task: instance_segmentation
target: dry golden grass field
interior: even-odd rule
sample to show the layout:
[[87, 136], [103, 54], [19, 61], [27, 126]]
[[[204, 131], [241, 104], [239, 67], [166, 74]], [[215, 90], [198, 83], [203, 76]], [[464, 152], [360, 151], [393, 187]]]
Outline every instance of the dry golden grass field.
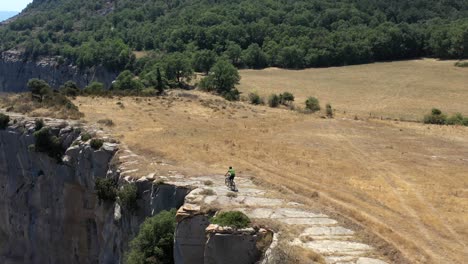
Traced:
[[298, 103], [303, 103], [308, 96], [316, 96], [323, 104], [331, 103], [338, 111], [367, 118], [371, 114], [378, 117], [385, 117], [415, 120], [421, 120], [423, 115], [435, 107], [451, 114], [458, 112], [468, 115], [468, 68], [454, 67], [455, 61], [437, 61], [433, 59], [422, 59], [408, 61], [379, 63], [342, 67], [317, 69], [297, 70], [285, 70], [274, 68], [263, 70], [245, 70], [241, 71], [242, 80], [239, 89], [245, 93], [255, 91], [266, 97], [272, 93], [292, 92], [297, 98]]
[[[368, 119], [355, 120], [339, 113], [335, 119], [323, 119], [318, 115], [308, 115], [284, 109], [273, 109], [263, 106], [253, 106], [244, 102], [230, 103], [206, 93], [173, 91], [170, 96], [159, 98], [115, 98], [111, 99], [80, 97], [74, 101], [85, 115], [85, 120], [91, 125], [102, 119], [112, 119], [115, 125], [104, 129], [116, 136], [138, 154], [145, 156], [150, 162], [141, 165], [141, 174], [155, 170], [162, 175], [169, 170], [178, 170], [190, 175], [224, 174], [228, 165], [236, 166], [240, 177], [253, 177], [259, 184], [280, 190], [283, 194], [313, 207], [333, 211], [354, 223], [365, 227], [365, 232], [374, 234], [387, 242], [391, 246], [382, 246], [381, 251], [398, 263], [404, 263], [404, 257], [411, 263], [467, 263], [468, 252], [468, 128], [426, 125], [414, 123]], [[292, 91], [301, 101], [309, 94], [318, 96], [323, 102], [330, 101], [340, 110], [364, 115], [369, 112], [389, 116], [408, 116], [419, 117], [432, 107], [437, 106], [449, 112], [462, 112], [468, 115], [468, 69], [454, 68], [452, 63], [422, 60], [415, 61], [299, 71], [269, 69], [262, 71], [243, 71], [242, 91], [247, 91], [254, 87], [261, 93]], [[398, 249], [403, 257], [397, 257], [391, 248]], [[372, 244], [375, 237], [362, 237]], [[314, 192], [319, 192], [319, 198], [314, 198]], [[383, 243], [375, 242], [378, 247]], [[309, 86], [312, 92], [306, 91]]]

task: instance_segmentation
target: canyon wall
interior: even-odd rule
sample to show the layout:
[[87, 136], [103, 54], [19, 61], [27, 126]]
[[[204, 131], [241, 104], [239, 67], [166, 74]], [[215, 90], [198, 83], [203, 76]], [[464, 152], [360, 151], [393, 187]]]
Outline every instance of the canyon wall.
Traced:
[[50, 123], [52, 133], [59, 137], [66, 150], [62, 162], [33, 150], [34, 138], [34, 121], [19, 121], [5, 130], [0, 130], [0, 263], [9, 264], [29, 263], [33, 264], [54, 263], [121, 263], [129, 241], [134, 237], [144, 219], [161, 211], [181, 207], [189, 189], [168, 185], [157, 186], [147, 182], [135, 182], [139, 195], [138, 203], [139, 209], [133, 213], [121, 210], [117, 203], [100, 201], [94, 189], [96, 178], [109, 177], [117, 177], [122, 185], [127, 180], [120, 178], [118, 168], [111, 166], [111, 161], [119, 147], [115, 144], [107, 143], [99, 150], [95, 150], [79, 139], [80, 132], [69, 124], [60, 122]]
[[112, 72], [101, 66], [97, 66], [86, 69], [80, 69], [76, 66], [70, 65], [66, 63], [60, 63], [56, 60], [52, 58], [41, 58], [36, 61], [24, 60], [21, 53], [17, 51], [8, 51], [0, 54], [0, 92], [22, 92], [27, 91], [27, 83], [29, 79], [35, 78], [42, 79], [49, 83], [54, 88], [58, 88], [65, 82], [70, 80], [76, 82], [79, 87], [83, 88], [94, 81], [102, 82], [108, 89], [118, 74], [117, 72]]
[[[239, 230], [210, 225], [209, 217], [198, 210], [190, 210], [188, 205], [182, 206], [192, 188], [175, 184], [166, 184], [144, 177], [135, 180], [121, 176], [118, 159], [119, 145], [107, 142], [97, 150], [91, 148], [89, 140], [85, 143], [80, 136], [89, 131], [84, 128], [78, 128], [79, 124], [66, 122], [62, 120], [45, 119], [51, 134], [57, 137], [66, 151], [60, 159], [49, 157], [47, 153], [37, 152], [35, 148], [35, 120], [16, 115], [6, 129], [0, 131], [0, 264], [20, 264], [24, 263], [39, 264], [71, 263], [76, 264], [111, 264], [122, 263], [130, 240], [138, 233], [140, 225], [146, 218], [153, 216], [164, 210], [180, 208], [177, 215], [178, 224], [175, 233], [174, 258], [175, 264], [218, 264], [225, 263], [248, 264], [255, 263], [261, 259], [263, 250], [259, 250], [259, 243], [265, 240], [268, 231], [252, 229]], [[137, 211], [131, 211], [121, 208], [117, 202], [99, 200], [94, 184], [98, 178], [110, 178], [116, 180], [120, 187], [131, 182], [137, 187]]]

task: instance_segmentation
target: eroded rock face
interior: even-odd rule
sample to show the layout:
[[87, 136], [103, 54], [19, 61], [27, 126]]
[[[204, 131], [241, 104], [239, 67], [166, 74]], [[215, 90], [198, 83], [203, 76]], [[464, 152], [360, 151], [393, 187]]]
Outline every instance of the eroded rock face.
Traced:
[[77, 67], [66, 63], [60, 64], [55, 60], [51, 58], [43, 58], [37, 61], [24, 60], [21, 53], [17, 51], [8, 51], [0, 54], [0, 92], [22, 92], [27, 91], [27, 83], [29, 79], [36, 78], [42, 79], [49, 83], [53, 88], [57, 88], [65, 82], [70, 80], [76, 82], [79, 87], [84, 87], [94, 81], [102, 82], [108, 88], [119, 73], [109, 71], [101, 66], [96, 66], [92, 68], [82, 70]]
[[25, 263], [39, 264], [72, 263], [80, 264], [95, 263], [121, 263], [129, 242], [137, 233], [140, 225], [146, 218], [162, 211], [181, 206], [189, 189], [168, 185], [156, 186], [149, 182], [136, 182], [139, 194], [139, 209], [134, 213], [127, 212], [112, 202], [99, 201], [94, 189], [96, 177], [117, 177], [122, 184], [127, 184], [127, 180], [121, 179], [118, 169], [109, 165], [117, 149], [118, 145], [106, 143], [100, 150], [93, 150], [89, 145], [78, 140], [70, 146], [80, 134], [69, 125], [58, 122], [46, 122], [68, 148], [61, 163], [43, 153], [34, 152], [29, 146], [34, 143], [34, 120], [23, 120], [5, 130], [0, 130], [0, 263], [16, 264]]

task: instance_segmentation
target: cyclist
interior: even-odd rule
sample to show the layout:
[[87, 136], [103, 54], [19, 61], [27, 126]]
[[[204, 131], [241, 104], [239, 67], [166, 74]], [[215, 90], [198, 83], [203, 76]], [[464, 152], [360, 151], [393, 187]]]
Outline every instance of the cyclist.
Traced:
[[229, 181], [231, 182], [231, 185], [234, 181], [235, 175], [235, 171], [231, 165], [228, 170], [228, 171], [225, 176], [228, 177], [229, 177]]

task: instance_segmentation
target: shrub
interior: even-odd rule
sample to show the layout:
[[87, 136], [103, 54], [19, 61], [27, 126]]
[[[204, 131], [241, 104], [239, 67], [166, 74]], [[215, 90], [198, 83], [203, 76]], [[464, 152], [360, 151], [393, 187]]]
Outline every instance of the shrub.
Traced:
[[222, 94], [223, 98], [224, 98], [229, 101], [239, 101], [240, 97], [240, 92], [236, 89], [235, 88], [230, 90], [226, 92], [225, 92]]
[[113, 120], [109, 119], [100, 119], [102, 120], [98, 120], [97, 123], [102, 124], [106, 126], [114, 126], [114, 124]]
[[0, 113], [0, 129], [3, 130], [7, 128], [10, 121], [10, 117], [9, 116], [2, 113]]
[[334, 115], [332, 107], [330, 104], [326, 104], [326, 113], [327, 117], [332, 118], [333, 118]]
[[275, 108], [279, 106], [280, 102], [280, 97], [278, 95], [274, 94], [273, 94], [269, 96], [268, 101], [268, 105], [273, 108]]
[[206, 180], [208, 181], [204, 181], [204, 185], [208, 186], [212, 186], [213, 184], [214, 183], [210, 180]]
[[84, 94], [91, 95], [101, 95], [105, 93], [105, 91], [104, 84], [103, 84], [99, 82], [92, 82], [91, 84], [86, 87], [85, 88], [83, 91]]
[[460, 62], [456, 62], [455, 65], [455, 66], [460, 67], [468, 67], [468, 61], [458, 61]]
[[95, 182], [95, 189], [97, 193], [97, 195], [100, 200], [107, 201], [115, 201], [117, 196], [117, 183], [114, 179], [108, 178], [97, 178]]
[[237, 198], [238, 197], [237, 193], [233, 192], [229, 192], [225, 195], [229, 198]]
[[426, 124], [432, 124], [443, 125], [447, 123], [447, 119], [446, 115], [442, 113], [442, 111], [436, 108], [434, 108], [431, 110], [431, 114], [425, 116], [423, 122]]
[[60, 161], [64, 153], [64, 150], [59, 139], [55, 136], [50, 133], [50, 129], [46, 127], [42, 128], [38, 131], [34, 132], [35, 142], [35, 151], [40, 152], [46, 153], [51, 157], [57, 159], [57, 161]]
[[36, 131], [41, 130], [44, 126], [45, 125], [43, 119], [36, 119], [35, 122], [35, 129]]
[[216, 194], [212, 189], [204, 189], [199, 193], [202, 195], [208, 196], [212, 196]]
[[90, 143], [90, 145], [94, 150], [98, 150], [102, 147], [104, 142], [102, 141], [104, 140], [98, 139], [92, 139]]
[[232, 211], [228, 212], [222, 212], [217, 215], [211, 219], [212, 224], [217, 224], [221, 226], [227, 226], [237, 228], [245, 228], [249, 226], [251, 222], [249, 218], [243, 213], [238, 211]]
[[76, 83], [72, 81], [66, 81], [59, 89], [60, 93], [61, 93], [66, 96], [76, 97], [77, 96], [80, 94], [80, 90]]
[[89, 141], [92, 137], [89, 133], [85, 133], [81, 135], [81, 139], [84, 143], [85, 142]]
[[255, 92], [248, 94], [249, 101], [250, 103], [255, 105], [259, 105], [264, 103], [261, 97]]
[[128, 210], [132, 211], [136, 211], [138, 207], [137, 202], [138, 196], [137, 189], [136, 185], [132, 184], [128, 184], [121, 187], [123, 188], [118, 191], [119, 202], [122, 207], [127, 209]]
[[280, 103], [284, 105], [288, 105], [295, 100], [295, 98], [293, 94], [288, 92], [284, 92], [284, 93], [280, 95]]
[[456, 113], [456, 114], [447, 119], [446, 123], [449, 125], [463, 125], [464, 119], [465, 119], [461, 113]]
[[309, 111], [315, 112], [320, 111], [321, 108], [320, 107], [319, 100], [317, 98], [313, 97], [309, 97], [306, 101], [305, 103], [306, 109], [311, 110]]
[[125, 257], [125, 264], [147, 264], [151, 263], [166, 264], [170, 264], [174, 263], [173, 255], [175, 227], [176, 227], [175, 217], [176, 211], [174, 209], [170, 211], [164, 211], [150, 218], [146, 219], [140, 227], [140, 230], [136, 237], [130, 242], [129, 251]]

